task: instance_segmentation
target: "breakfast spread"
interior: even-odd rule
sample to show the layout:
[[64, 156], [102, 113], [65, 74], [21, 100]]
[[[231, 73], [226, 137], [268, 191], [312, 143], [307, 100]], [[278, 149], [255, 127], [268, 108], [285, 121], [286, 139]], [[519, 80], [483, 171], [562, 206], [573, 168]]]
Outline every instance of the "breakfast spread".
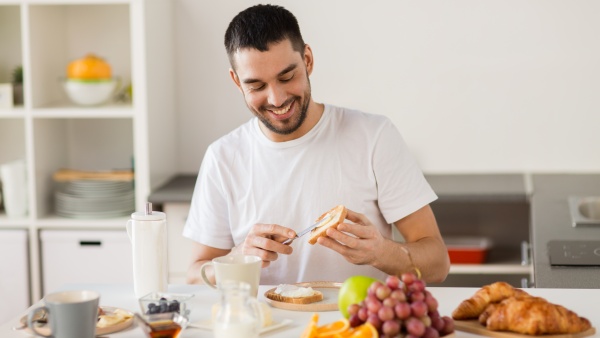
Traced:
[[496, 282], [480, 289], [470, 298], [462, 302], [452, 313], [454, 319], [459, 320], [478, 319], [479, 323], [492, 331], [507, 331], [530, 335], [559, 334], [570, 334], [583, 332], [592, 328], [591, 323], [586, 318], [580, 317], [572, 311], [567, 309], [560, 305], [550, 303], [544, 298], [532, 296], [520, 289], [516, 289], [504, 282]]
[[317, 220], [318, 221], [330, 218], [329, 220], [323, 224], [319, 224], [316, 228], [311, 231], [310, 236], [308, 241], [312, 246], [316, 243], [318, 238], [321, 237], [326, 236], [327, 229], [332, 228], [337, 228], [337, 226], [345, 220], [347, 213], [347, 209], [342, 205], [338, 205], [324, 214], [320, 216]]
[[274, 290], [268, 292], [264, 295], [270, 299], [276, 301], [297, 304], [307, 304], [317, 302], [323, 300], [323, 295], [319, 290], [315, 290], [311, 287], [303, 287], [295, 285], [287, 284], [281, 284]]

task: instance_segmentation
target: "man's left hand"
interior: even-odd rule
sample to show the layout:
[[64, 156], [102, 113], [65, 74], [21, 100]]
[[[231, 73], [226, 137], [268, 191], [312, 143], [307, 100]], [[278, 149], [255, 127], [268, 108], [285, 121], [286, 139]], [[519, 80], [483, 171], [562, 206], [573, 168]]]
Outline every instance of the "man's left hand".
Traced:
[[355, 223], [340, 223], [336, 229], [331, 228], [326, 231], [327, 237], [320, 237], [316, 242], [341, 254], [350, 263], [361, 265], [367, 264], [371, 265], [375, 262], [380, 250], [384, 247], [384, 243], [386, 240], [375, 226], [370, 221], [365, 215], [348, 210], [346, 219]]

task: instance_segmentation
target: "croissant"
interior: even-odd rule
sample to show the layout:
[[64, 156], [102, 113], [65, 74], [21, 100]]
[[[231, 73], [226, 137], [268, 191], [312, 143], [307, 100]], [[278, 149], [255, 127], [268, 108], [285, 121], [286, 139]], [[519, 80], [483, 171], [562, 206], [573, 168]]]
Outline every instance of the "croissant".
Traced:
[[513, 297], [504, 300], [498, 304], [493, 304], [484, 312], [483, 316], [487, 316], [486, 321], [486, 326], [489, 330], [498, 331], [510, 331], [530, 335], [553, 334], [562, 334], [583, 332], [591, 328], [591, 323], [586, 318], [580, 317], [575, 313], [567, 309], [562, 306], [550, 303], [543, 298], [535, 297]]
[[499, 302], [510, 297], [522, 295], [528, 295], [526, 292], [519, 289], [514, 288], [509, 284], [505, 282], [496, 282], [492, 284], [484, 286], [479, 290], [470, 298], [464, 301], [453, 311], [452, 315], [453, 319], [460, 320], [478, 318], [480, 314], [484, 311], [489, 304]]

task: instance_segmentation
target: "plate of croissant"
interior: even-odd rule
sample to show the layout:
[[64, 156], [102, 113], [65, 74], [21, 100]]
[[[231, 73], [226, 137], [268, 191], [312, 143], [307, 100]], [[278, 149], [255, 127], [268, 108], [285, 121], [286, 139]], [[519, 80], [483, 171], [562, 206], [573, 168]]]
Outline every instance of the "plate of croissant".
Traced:
[[494, 337], [504, 337], [508, 338], [538, 336], [542, 335], [546, 338], [555, 337], [565, 337], [578, 338], [592, 335], [596, 332], [588, 319], [579, 316], [574, 312], [560, 305], [550, 303], [544, 298], [532, 296], [523, 290], [516, 288], [505, 282], [497, 282], [485, 286], [478, 290], [472, 297], [461, 302], [452, 313], [456, 329], [472, 333]]

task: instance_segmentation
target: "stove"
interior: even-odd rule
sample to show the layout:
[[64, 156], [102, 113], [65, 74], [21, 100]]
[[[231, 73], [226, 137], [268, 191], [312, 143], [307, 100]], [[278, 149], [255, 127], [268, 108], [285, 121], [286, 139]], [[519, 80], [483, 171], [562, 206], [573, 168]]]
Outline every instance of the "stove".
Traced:
[[550, 264], [554, 266], [600, 266], [600, 241], [570, 240], [554, 240], [548, 242], [548, 249], [550, 261]]

